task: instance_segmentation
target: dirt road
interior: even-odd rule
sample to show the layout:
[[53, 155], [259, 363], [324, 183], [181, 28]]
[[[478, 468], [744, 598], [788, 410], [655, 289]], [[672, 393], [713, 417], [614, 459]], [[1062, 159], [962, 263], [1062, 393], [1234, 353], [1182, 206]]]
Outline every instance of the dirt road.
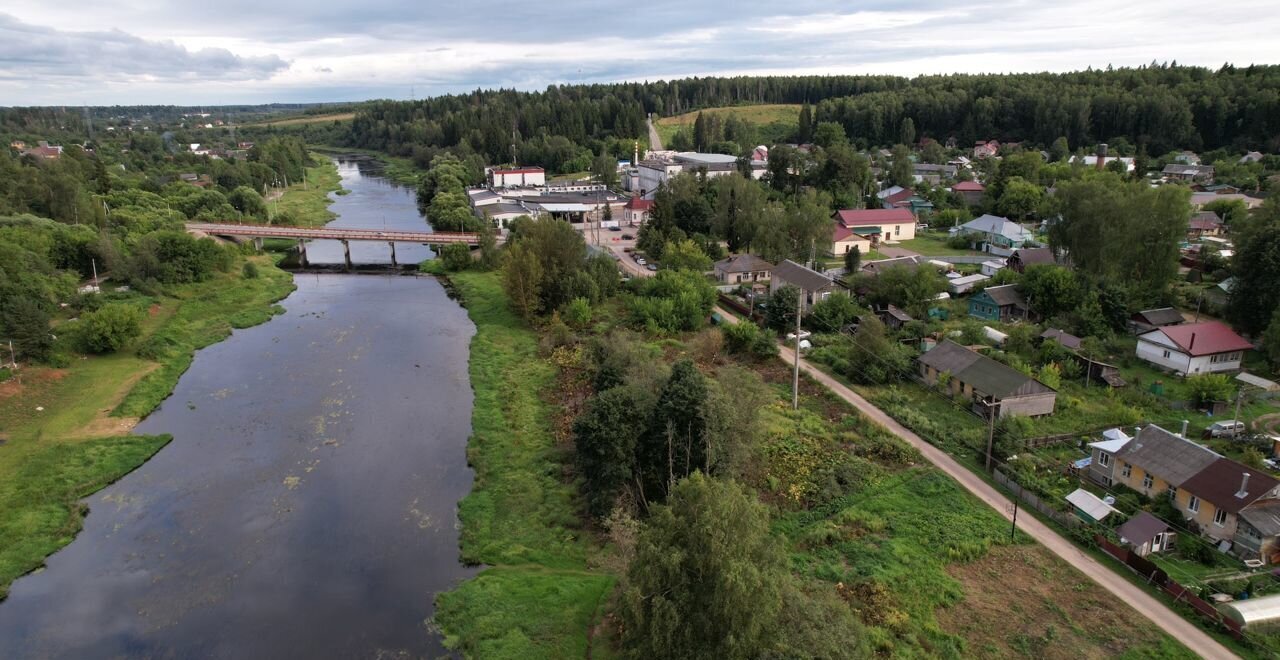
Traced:
[[[1174, 612], [1160, 601], [1115, 573], [1107, 566], [1088, 555], [1033, 516], [1024, 514], [1018, 518], [1018, 527], [1101, 586], [1148, 618], [1168, 634], [1202, 657], [1214, 659], [1237, 657], [1204, 632]], [[967, 490], [1007, 519], [1011, 519], [1012, 502], [997, 490], [944, 452], [921, 438], [852, 390], [804, 360], [800, 364], [803, 371], [853, 406], [870, 419], [918, 449], [928, 461], [956, 480]], [[783, 346], [779, 357], [789, 364], [793, 364], [794, 352]], [[738, 323], [737, 317], [717, 307], [716, 311], [730, 323]]]
[[647, 121], [650, 145], [650, 149], [656, 151], [662, 151], [663, 149], [661, 138], [653, 122], [652, 115], [650, 115]]

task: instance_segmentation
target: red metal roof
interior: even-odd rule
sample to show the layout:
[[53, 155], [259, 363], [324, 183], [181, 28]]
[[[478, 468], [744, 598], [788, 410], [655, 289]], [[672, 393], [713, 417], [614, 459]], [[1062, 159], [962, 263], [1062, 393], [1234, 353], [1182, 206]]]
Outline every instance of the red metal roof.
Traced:
[[980, 192], [985, 191], [985, 186], [979, 182], [973, 181], [963, 181], [957, 183], [952, 186], [952, 190], [962, 192]]
[[900, 208], [892, 209], [855, 209], [839, 210], [834, 214], [838, 224], [844, 227], [864, 226], [888, 224], [914, 223], [915, 219], [909, 210]]
[[654, 203], [653, 200], [647, 200], [636, 197], [632, 197], [624, 207], [628, 209], [646, 211], [651, 209]]
[[1163, 333], [1184, 352], [1192, 356], [1199, 356], [1253, 349], [1252, 344], [1221, 322], [1209, 321], [1205, 322], [1161, 327], [1155, 331]]

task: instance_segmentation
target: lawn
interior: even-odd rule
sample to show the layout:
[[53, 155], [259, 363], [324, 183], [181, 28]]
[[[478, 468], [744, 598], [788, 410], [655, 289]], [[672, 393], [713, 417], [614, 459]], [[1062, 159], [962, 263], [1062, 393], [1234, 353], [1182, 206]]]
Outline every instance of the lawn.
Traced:
[[[238, 268], [202, 283], [172, 287], [162, 296], [153, 298], [134, 294], [130, 300], [149, 309], [142, 336], [118, 353], [73, 360], [67, 368], [35, 367], [24, 369], [20, 377], [0, 384], [0, 476], [0, 594], [5, 593], [12, 580], [40, 566], [44, 558], [72, 540], [86, 511], [77, 501], [130, 472], [161, 448], [169, 439], [126, 435], [139, 418], [151, 412], [168, 394], [189, 365], [196, 350], [225, 338], [233, 328], [261, 323], [273, 316], [272, 304], [292, 291], [292, 277], [270, 265], [269, 258], [255, 257], [261, 275], [255, 279], [242, 279]], [[144, 359], [137, 354], [142, 347], [154, 348], [157, 360]]]
[[460, 502], [462, 556], [466, 561], [490, 567], [456, 589], [438, 596], [437, 620], [450, 646], [473, 658], [545, 658], [582, 657], [587, 654], [590, 628], [616, 580], [612, 574], [588, 570], [587, 557], [595, 551], [581, 525], [574, 487], [561, 481], [566, 455], [555, 445], [551, 404], [543, 397], [555, 387], [555, 367], [537, 355], [537, 334], [511, 312], [496, 273], [462, 273], [451, 276], [477, 329], [470, 348], [470, 377], [475, 396], [472, 434], [467, 453], [476, 476], [472, 492]]
[[890, 247], [907, 249], [925, 256], [982, 256], [985, 254], [976, 250], [954, 248], [947, 245], [947, 232], [935, 232], [919, 231], [913, 239], [899, 241]]
[[335, 191], [342, 191], [341, 180], [334, 162], [319, 154], [312, 154], [319, 164], [306, 168], [306, 183], [294, 183], [285, 189], [278, 200], [267, 200], [268, 208], [273, 216], [285, 214], [293, 218], [298, 226], [311, 227], [322, 226], [337, 216], [328, 208], [331, 203], [328, 194]]
[[[794, 127], [798, 125], [801, 106], [796, 104], [764, 104], [709, 108], [655, 120], [655, 127], [664, 143], [668, 142], [682, 126], [691, 130], [699, 113], [707, 115], [718, 115], [723, 118], [732, 115], [749, 124], [760, 126], [779, 124], [789, 127]], [[755, 145], [740, 145], [747, 148]]]

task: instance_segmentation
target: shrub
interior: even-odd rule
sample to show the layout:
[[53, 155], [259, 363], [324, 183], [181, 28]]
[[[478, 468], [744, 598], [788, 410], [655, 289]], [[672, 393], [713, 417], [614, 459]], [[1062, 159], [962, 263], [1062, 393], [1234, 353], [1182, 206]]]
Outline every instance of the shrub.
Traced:
[[735, 324], [727, 324], [723, 329], [725, 344], [728, 351], [733, 354], [748, 353], [761, 333], [757, 326], [747, 321]]
[[440, 250], [438, 254], [446, 270], [451, 272], [455, 272], [465, 270], [471, 265], [472, 261], [470, 250], [467, 246], [459, 243], [454, 243], [443, 246]]
[[82, 316], [80, 322], [80, 336], [87, 350], [97, 353], [113, 352], [120, 349], [126, 343], [140, 334], [142, 314], [138, 308], [131, 305], [121, 304], [108, 304], [99, 310]]
[[1194, 403], [1198, 406], [1204, 406], [1216, 401], [1225, 401], [1232, 397], [1234, 388], [1229, 377], [1223, 374], [1198, 374], [1187, 378], [1186, 383]]
[[584, 328], [591, 323], [592, 315], [592, 309], [590, 303], [586, 298], [578, 297], [569, 302], [565, 307], [563, 317], [566, 322], [572, 327], [580, 329]]
[[259, 277], [259, 271], [256, 264], [251, 261], [245, 261], [245, 262], [242, 268], [242, 276], [246, 279], [255, 279]]

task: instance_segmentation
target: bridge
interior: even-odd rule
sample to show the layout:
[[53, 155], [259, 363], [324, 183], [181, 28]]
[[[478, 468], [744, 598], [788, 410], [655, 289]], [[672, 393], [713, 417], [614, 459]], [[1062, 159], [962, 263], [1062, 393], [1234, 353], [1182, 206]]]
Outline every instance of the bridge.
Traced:
[[307, 266], [305, 240], [335, 240], [343, 243], [346, 267], [352, 268], [349, 241], [374, 241], [385, 242], [390, 246], [392, 265], [397, 265], [395, 249], [395, 243], [415, 243], [435, 246], [456, 243], [472, 246], [479, 244], [479, 234], [456, 232], [426, 232], [391, 230], [291, 227], [293, 226], [194, 222], [185, 224], [188, 232], [198, 232], [208, 235], [229, 237], [236, 236], [258, 239], [267, 238], [297, 239], [301, 266]]

